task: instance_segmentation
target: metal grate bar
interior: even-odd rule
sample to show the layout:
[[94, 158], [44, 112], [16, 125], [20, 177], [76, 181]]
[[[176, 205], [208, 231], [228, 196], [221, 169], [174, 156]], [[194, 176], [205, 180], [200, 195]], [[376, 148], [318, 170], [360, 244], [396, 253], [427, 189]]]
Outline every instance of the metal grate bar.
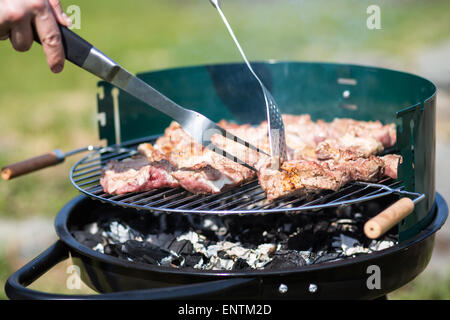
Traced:
[[94, 194], [99, 192], [102, 191], [103, 191], [103, 187], [100, 185], [96, 185], [88, 188], [86, 188], [86, 191], [90, 193], [94, 193]]
[[114, 157], [121, 154], [130, 154], [130, 150], [132, 152], [136, 151], [134, 150], [120, 148], [113, 151], [110, 151], [102, 153], [96, 153], [100, 156], [94, 157], [92, 157], [84, 162], [84, 164], [88, 164], [97, 161], [102, 160], [106, 160], [106, 161], [110, 160]]
[[188, 194], [188, 191], [183, 191], [185, 192], [177, 193], [167, 197], [163, 197], [162, 199], [155, 201], [145, 206], [151, 205], [152, 206], [158, 205], [162, 203], [164, 203], [168, 201], [170, 202], [172, 199], [176, 199], [177, 198], [185, 195]]
[[201, 195], [193, 194], [189, 196], [182, 199], [176, 201], [172, 201], [172, 202], [166, 205], [161, 206], [161, 208], [177, 208], [178, 205], [187, 202], [191, 202], [191, 200], [197, 199], [203, 196]]
[[[190, 207], [194, 206], [200, 203], [204, 203], [209, 201], [213, 199], [219, 198], [219, 200], [226, 199], [228, 199], [234, 195], [238, 194], [236, 193], [242, 194], [246, 192], [248, 187], [252, 184], [256, 182], [254, 181], [244, 185], [239, 189], [241, 191], [233, 191], [235, 192], [234, 194], [232, 189], [223, 193], [210, 195], [208, 196], [202, 196], [202, 198], [192, 202], [189, 204], [178, 207], [178, 209], [186, 209]], [[224, 194], [231, 194], [227, 197], [224, 197]], [[200, 208], [196, 207], [197, 211]]]
[[133, 204], [133, 201], [136, 199], [141, 199], [144, 197], [148, 197], [146, 196], [152, 195], [161, 191], [162, 190], [150, 190], [143, 192], [134, 194], [123, 200], [121, 201], [123, 202], [130, 203], [128, 204]]
[[91, 179], [93, 180], [89, 180], [85, 182], [77, 184], [81, 187], [83, 187], [87, 185], [94, 184], [92, 183], [97, 183], [97, 185], [100, 180], [98, 179]]
[[131, 154], [127, 153], [129, 154], [119, 155], [115, 155], [115, 156], [108, 159], [103, 160], [97, 163], [81, 167], [82, 168], [78, 168], [72, 172], [78, 172], [82, 171], [86, 169], [90, 169], [95, 167], [100, 166], [99, 170], [100, 169], [106, 164], [106, 162], [114, 160], [122, 160], [128, 158], [136, 153]]
[[[80, 173], [75, 174], [71, 177], [74, 178], [78, 178], [84, 176], [84, 175], [92, 173], [101, 171], [102, 168], [100, 167], [96, 169], [93, 169]], [[75, 182], [77, 181], [75, 180], [74, 180]]]
[[[99, 173], [92, 174], [88, 176], [86, 176], [82, 178], [74, 180], [74, 182], [78, 182], [88, 179], [101, 176], [101, 172], [97, 172]], [[100, 179], [95, 179], [98, 180]]]
[[[238, 199], [233, 200], [224, 204], [214, 208], [216, 210], [223, 210], [228, 208], [232, 208], [234, 204], [242, 203], [242, 198], [238, 198]], [[259, 194], [264, 191], [261, 190], [262, 191], [257, 193]], [[217, 204], [217, 201], [216, 202]]]
[[[145, 198], [139, 200], [132, 203], [134, 205], [138, 205], [138, 204], [147, 202], [157, 198], [163, 197], [168, 194], [172, 192], [178, 192], [183, 189], [178, 188], [176, 189], [169, 189], [162, 192], [161, 191], [162, 190], [156, 190], [160, 192], [158, 192], [155, 194]], [[147, 203], [142, 206], [146, 207], [152, 204], [151, 203]]]
[[263, 190], [260, 191], [262, 192], [258, 193], [263, 195], [258, 197], [251, 199], [253, 198], [250, 198], [245, 202], [238, 206], [230, 210], [236, 211], [234, 210], [236, 210], [244, 208], [251, 204], [256, 203], [265, 199], [266, 197]]
[[[248, 193], [249, 191], [258, 189], [259, 187], [258, 185], [248, 189], [242, 190], [235, 193], [231, 193], [229, 196], [225, 197], [218, 197], [220, 198], [212, 202], [208, 202], [198, 207], [195, 208], [197, 209], [210, 208], [216, 206], [214, 205], [219, 205], [224, 201], [230, 200], [231, 199], [237, 196]], [[225, 207], [227, 207], [226, 204]]]

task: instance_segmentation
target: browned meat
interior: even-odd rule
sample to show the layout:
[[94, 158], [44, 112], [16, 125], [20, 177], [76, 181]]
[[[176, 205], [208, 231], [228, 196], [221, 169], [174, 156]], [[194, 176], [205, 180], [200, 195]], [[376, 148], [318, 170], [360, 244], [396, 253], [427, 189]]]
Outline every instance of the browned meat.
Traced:
[[[390, 126], [384, 126], [379, 122], [363, 122], [350, 119], [336, 119], [332, 122], [328, 123], [321, 120], [313, 122], [309, 115], [302, 115], [298, 116], [292, 115], [284, 115], [283, 118], [285, 124], [286, 136], [286, 142], [294, 151], [294, 155], [293, 159], [312, 159], [314, 155], [313, 149], [323, 142], [326, 142], [336, 148], [352, 151], [364, 157], [367, 157], [372, 154], [378, 154], [386, 147], [391, 147], [395, 142], [395, 130]], [[390, 141], [393, 134], [394, 141]], [[383, 141], [388, 145], [384, 146]], [[387, 140], [386, 136], [390, 137]]]
[[[384, 175], [396, 178], [400, 156], [390, 155], [380, 158], [372, 156], [381, 152], [384, 148], [394, 146], [396, 139], [394, 125], [382, 125], [379, 121], [365, 122], [348, 119], [336, 119], [332, 122], [312, 121], [310, 115], [283, 115], [285, 126], [289, 160], [284, 163], [281, 169], [271, 168], [270, 161], [266, 156], [255, 152], [220, 136], [214, 136], [212, 140], [217, 145], [251, 165], [260, 168], [258, 174], [259, 180], [269, 199], [273, 199], [290, 194], [304, 194], [326, 189], [337, 190], [345, 184], [353, 180], [375, 181]], [[193, 193], [207, 194], [216, 193], [250, 180], [256, 176], [255, 172], [215, 153], [194, 142], [178, 123], [172, 122], [155, 144], [141, 144], [137, 150], [147, 158], [140, 157], [120, 162], [115, 161], [108, 163], [103, 172], [101, 183], [107, 193], [118, 194], [140, 191], [169, 186], [180, 186]], [[219, 125], [237, 136], [270, 153], [266, 121], [257, 126], [239, 125], [222, 120]]]
[[177, 179], [183, 188], [193, 193], [200, 194], [215, 194], [228, 187], [235, 185], [232, 180], [210, 165], [206, 163], [201, 163], [189, 168], [183, 168], [172, 173], [172, 176]]
[[[271, 161], [263, 161], [258, 164], [258, 176], [260, 185], [265, 192], [269, 201], [282, 197], [294, 195], [303, 195], [316, 192], [323, 190], [332, 190], [337, 191], [344, 185], [353, 181], [359, 181], [376, 182], [385, 175], [393, 174], [390, 159], [386, 165], [382, 158], [371, 155], [369, 158], [352, 158], [350, 157], [346, 160], [334, 160], [318, 161], [296, 160], [285, 161], [279, 170], [273, 170]], [[386, 167], [390, 168], [385, 171]]]
[[394, 124], [390, 124], [384, 125], [378, 121], [359, 121], [352, 119], [347, 119], [342, 118], [336, 119], [330, 124], [329, 132], [329, 136], [336, 138], [340, 137], [347, 134], [350, 134], [360, 138], [365, 137], [372, 137], [376, 139], [381, 143], [384, 148], [389, 148], [395, 145], [396, 141], [396, 133]]
[[109, 161], [102, 172], [100, 182], [105, 193], [118, 195], [133, 192], [138, 192], [167, 187], [173, 188], [179, 186], [178, 181], [171, 176], [172, 167], [167, 160], [163, 160], [156, 162], [149, 163], [145, 156], [139, 156], [121, 161]]
[[[386, 148], [395, 146], [396, 138], [395, 125], [391, 124], [387, 125], [383, 125], [378, 121], [373, 121], [367, 122], [348, 119], [336, 119], [330, 123], [319, 120], [314, 123], [309, 115], [283, 115], [283, 120], [285, 125], [286, 143], [288, 147], [288, 159], [297, 159], [310, 160], [317, 159], [315, 149], [322, 143], [327, 143], [335, 148], [354, 152], [361, 157], [367, 157], [372, 154], [378, 154]], [[265, 121], [256, 127], [248, 125], [237, 125], [221, 120], [220, 125], [234, 134], [268, 152], [270, 151], [269, 142], [267, 132], [267, 124]]]
[[[256, 175], [252, 170], [238, 164], [233, 161], [218, 154], [194, 142], [184, 131], [178, 123], [172, 122], [170, 126], [165, 130], [164, 136], [158, 139], [155, 144], [154, 148], [164, 154], [177, 169], [172, 174], [179, 182], [182, 187], [191, 192], [207, 194], [212, 193], [218, 193], [227, 188], [238, 185], [255, 177]], [[218, 137], [218, 144], [223, 143], [224, 137]]]
[[397, 179], [398, 175], [398, 167], [402, 160], [401, 156], [392, 154], [390, 154], [382, 157], [379, 159], [382, 159], [385, 165], [385, 175], [390, 177], [394, 179]]
[[282, 197], [294, 195], [299, 196], [322, 190], [338, 190], [341, 186], [342, 182], [342, 178], [317, 162], [304, 160], [292, 160], [284, 162], [279, 170], [273, 169], [271, 160], [264, 163], [259, 166], [258, 177], [261, 188], [266, 192], [267, 199], [270, 201]]
[[322, 120], [312, 121], [310, 115], [283, 115], [283, 119], [287, 135], [292, 134], [292, 135], [301, 137], [301, 140], [311, 145], [317, 144], [322, 141], [328, 139], [340, 140], [342, 137], [347, 135], [360, 138], [373, 138], [380, 142], [384, 148], [389, 148], [395, 145], [396, 141], [396, 133], [394, 124], [383, 125], [380, 121], [358, 121], [353, 119], [337, 118], [328, 123]]

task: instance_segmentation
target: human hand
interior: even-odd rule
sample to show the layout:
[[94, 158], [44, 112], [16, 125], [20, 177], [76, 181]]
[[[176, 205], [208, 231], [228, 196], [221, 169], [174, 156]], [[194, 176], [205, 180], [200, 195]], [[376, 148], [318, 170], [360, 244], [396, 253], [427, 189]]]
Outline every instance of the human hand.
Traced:
[[59, 0], [0, 0], [0, 40], [5, 40], [9, 38], [15, 50], [22, 52], [28, 51], [31, 47], [34, 40], [33, 31], [34, 26], [38, 35], [47, 58], [47, 62], [50, 68], [54, 73], [58, 73], [62, 71], [64, 67], [65, 56], [60, 32], [58, 27], [58, 23], [66, 27], [71, 25], [71, 21], [63, 11]]

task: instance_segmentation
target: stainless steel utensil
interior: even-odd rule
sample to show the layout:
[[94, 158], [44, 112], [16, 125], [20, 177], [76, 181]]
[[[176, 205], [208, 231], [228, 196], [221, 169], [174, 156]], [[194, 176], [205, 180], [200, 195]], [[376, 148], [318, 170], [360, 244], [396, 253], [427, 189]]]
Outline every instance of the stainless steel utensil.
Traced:
[[[266, 154], [265, 152], [236, 136], [228, 132], [200, 113], [182, 107], [128, 71], [120, 65], [111, 59], [85, 40], [63, 26], [59, 26], [66, 55], [66, 59], [85, 70], [112, 84], [154, 108], [164, 113], [172, 118], [179, 123], [188, 134], [192, 137], [194, 141], [217, 153], [251, 169], [256, 170], [251, 166], [246, 163], [235, 156], [215, 145], [211, 140], [213, 135], [219, 134], [260, 153]], [[35, 40], [39, 43], [39, 38], [35, 34]]]
[[221, 8], [219, 0], [210, 0], [211, 4], [217, 9], [223, 21], [236, 45], [248, 68], [259, 84], [263, 93], [267, 111], [268, 129], [269, 140], [270, 142], [271, 156], [279, 160], [279, 163], [286, 159], [286, 144], [284, 126], [280, 111], [272, 95], [254, 71], [238, 41], [228, 21]]

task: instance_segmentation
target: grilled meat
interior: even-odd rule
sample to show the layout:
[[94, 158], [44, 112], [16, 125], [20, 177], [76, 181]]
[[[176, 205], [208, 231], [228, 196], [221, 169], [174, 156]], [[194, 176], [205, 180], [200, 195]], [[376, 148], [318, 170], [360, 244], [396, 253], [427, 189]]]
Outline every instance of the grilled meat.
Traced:
[[401, 164], [402, 160], [401, 156], [393, 154], [389, 154], [379, 158], [384, 162], [385, 166], [385, 172], [384, 170], [385, 175], [394, 179], [398, 179], [398, 168], [399, 164]]
[[393, 155], [382, 157], [378, 157], [371, 155], [367, 158], [358, 158], [350, 155], [347, 159], [334, 159], [322, 161], [295, 160], [285, 161], [281, 166], [280, 170], [273, 169], [273, 164], [272, 160], [262, 161], [258, 164], [258, 177], [260, 185], [265, 192], [269, 201], [282, 197], [295, 195], [299, 196], [324, 190], [330, 190], [337, 191], [343, 186], [351, 182], [356, 181], [376, 182], [384, 176], [389, 176], [396, 179], [398, 161], [401, 157]]
[[[219, 135], [212, 136], [212, 141], [218, 146], [249, 164], [259, 168], [258, 174], [259, 182], [267, 194], [269, 200], [292, 194], [304, 194], [324, 190], [337, 190], [347, 183], [357, 180], [376, 181], [384, 175], [396, 178], [400, 156], [390, 155], [381, 158], [373, 156], [396, 143], [395, 125], [382, 125], [379, 121], [365, 122], [348, 119], [337, 119], [328, 123], [321, 120], [314, 122], [309, 115], [283, 115], [285, 127], [289, 161], [285, 161], [281, 168], [272, 168], [272, 161], [267, 157]], [[101, 183], [107, 193], [117, 194], [140, 191], [169, 186], [180, 186], [193, 193], [207, 194], [216, 193], [240, 184], [256, 177], [256, 173], [194, 142], [178, 123], [172, 122], [155, 144], [141, 144], [138, 149], [142, 156], [135, 159], [119, 162], [109, 162], [103, 171]], [[222, 120], [219, 125], [233, 134], [270, 153], [266, 121], [257, 126], [248, 125], [239, 125]]]
[[[170, 126], [165, 131], [164, 136], [158, 139], [155, 144], [154, 149], [159, 152], [163, 153], [167, 158], [177, 169], [172, 172], [172, 176], [177, 179], [182, 187], [191, 192], [205, 194], [214, 193], [218, 193], [224, 189], [238, 185], [255, 177], [256, 175], [252, 170], [238, 164], [233, 161], [218, 154], [194, 142], [184, 131], [178, 123], [172, 122]], [[219, 145], [220, 139], [227, 140], [220, 136], [216, 138]]]
[[141, 155], [130, 159], [126, 159], [120, 162], [115, 160], [108, 162], [103, 170], [100, 182], [105, 193], [118, 195], [133, 192], [141, 192], [166, 187], [174, 188], [179, 186], [178, 180], [172, 177], [171, 172], [173, 169], [172, 165], [166, 160], [149, 163], [145, 156]]

